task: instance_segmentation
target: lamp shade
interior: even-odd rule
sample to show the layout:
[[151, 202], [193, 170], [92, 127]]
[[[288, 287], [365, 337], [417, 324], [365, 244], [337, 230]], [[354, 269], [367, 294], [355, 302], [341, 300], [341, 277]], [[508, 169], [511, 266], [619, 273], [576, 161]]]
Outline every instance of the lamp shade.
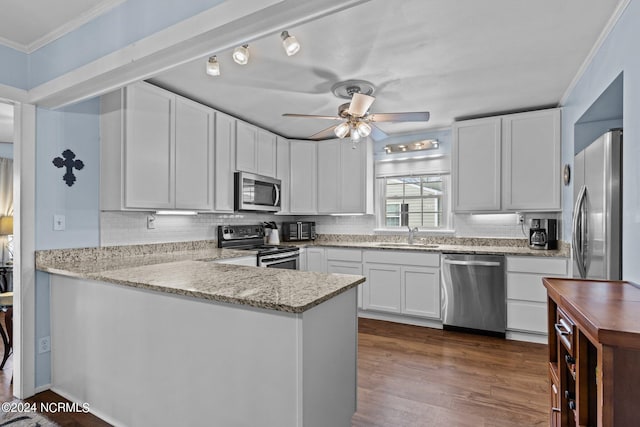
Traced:
[[13, 233], [13, 217], [11, 216], [2, 216], [4, 217], [0, 217], [0, 235], [12, 235]]

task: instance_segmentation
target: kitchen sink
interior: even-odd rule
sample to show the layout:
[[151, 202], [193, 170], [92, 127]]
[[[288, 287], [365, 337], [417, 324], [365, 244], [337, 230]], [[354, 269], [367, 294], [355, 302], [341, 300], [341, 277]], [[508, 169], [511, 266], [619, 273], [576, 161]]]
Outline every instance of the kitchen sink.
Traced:
[[383, 242], [379, 242], [375, 245], [377, 246], [386, 247], [394, 247], [417, 248], [429, 248], [434, 249], [439, 248], [440, 245], [435, 244], [417, 243], [411, 243], [413, 244], [405, 243], [397, 243]]

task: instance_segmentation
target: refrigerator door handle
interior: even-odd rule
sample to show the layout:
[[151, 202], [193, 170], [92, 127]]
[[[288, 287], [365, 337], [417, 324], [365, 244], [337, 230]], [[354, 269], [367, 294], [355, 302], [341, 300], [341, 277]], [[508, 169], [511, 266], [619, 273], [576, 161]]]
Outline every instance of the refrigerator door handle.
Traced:
[[584, 230], [583, 232], [584, 224], [583, 207], [586, 194], [586, 186], [583, 185], [576, 200], [574, 208], [574, 213], [572, 227], [572, 247], [580, 275], [581, 278], [586, 278], [586, 274], [584, 262]]

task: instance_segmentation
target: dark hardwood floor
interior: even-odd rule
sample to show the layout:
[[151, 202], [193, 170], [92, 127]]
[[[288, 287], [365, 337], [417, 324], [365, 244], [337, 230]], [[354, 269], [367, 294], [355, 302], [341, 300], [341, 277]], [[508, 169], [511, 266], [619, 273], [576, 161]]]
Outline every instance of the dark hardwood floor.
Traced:
[[[358, 391], [358, 410], [352, 421], [353, 427], [401, 427], [440, 426], [499, 427], [548, 426], [548, 387], [546, 359], [546, 346], [365, 319], [359, 319]], [[89, 414], [72, 414], [59, 413], [45, 415], [62, 426], [106, 427], [110, 425]], [[11, 383], [11, 358], [0, 375], [0, 401], [13, 401]], [[49, 390], [27, 400], [31, 402], [57, 402], [66, 400]]]

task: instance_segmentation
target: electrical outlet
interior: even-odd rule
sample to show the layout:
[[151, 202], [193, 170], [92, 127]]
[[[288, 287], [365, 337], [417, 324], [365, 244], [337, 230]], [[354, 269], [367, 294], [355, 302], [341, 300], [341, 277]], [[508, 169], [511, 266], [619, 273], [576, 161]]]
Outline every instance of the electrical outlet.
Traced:
[[53, 218], [53, 230], [56, 231], [64, 231], [66, 227], [66, 220], [65, 215], [54, 215]]
[[156, 228], [155, 223], [156, 217], [153, 215], [148, 215], [147, 218], [147, 229], [154, 229]]
[[38, 353], [41, 354], [48, 352], [52, 349], [51, 348], [50, 336], [46, 336], [39, 339], [38, 344]]
[[516, 224], [518, 224], [519, 225], [524, 223], [524, 215], [520, 213], [516, 213]]

